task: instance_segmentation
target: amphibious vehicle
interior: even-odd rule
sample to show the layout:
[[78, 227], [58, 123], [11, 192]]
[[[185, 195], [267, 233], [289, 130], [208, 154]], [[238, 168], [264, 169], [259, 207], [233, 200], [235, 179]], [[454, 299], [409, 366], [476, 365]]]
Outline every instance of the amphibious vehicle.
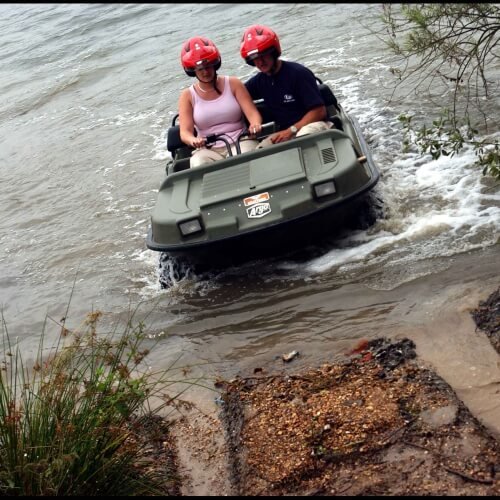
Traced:
[[[217, 263], [228, 263], [236, 257], [245, 255], [254, 256], [277, 250], [289, 249], [305, 244], [332, 233], [366, 208], [366, 197], [379, 180], [379, 174], [356, 120], [345, 112], [329, 87], [318, 79], [318, 85], [329, 115], [329, 120], [335, 125], [331, 129], [295, 138], [286, 142], [244, 153], [229, 156], [225, 159], [195, 168], [188, 168], [192, 149], [181, 142], [175, 116], [167, 135], [167, 147], [173, 158], [166, 166], [166, 176], [159, 189], [157, 200], [151, 216], [151, 223], [146, 242], [148, 249], [188, 258], [194, 262]], [[262, 127], [264, 136], [277, 130], [264, 102], [255, 102], [267, 125]], [[206, 142], [225, 141], [224, 136], [210, 136]]]

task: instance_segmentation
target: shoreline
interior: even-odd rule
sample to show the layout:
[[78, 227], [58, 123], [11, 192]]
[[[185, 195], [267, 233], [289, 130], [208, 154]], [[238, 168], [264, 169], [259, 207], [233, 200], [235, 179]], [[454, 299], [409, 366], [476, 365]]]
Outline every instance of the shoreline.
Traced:
[[[500, 494], [500, 441], [494, 433], [473, 416], [457, 393], [416, 354], [413, 341], [406, 339], [396, 341], [381, 338], [358, 343], [346, 363], [299, 370], [295, 373], [272, 373], [259, 369], [250, 376], [219, 382], [222, 387], [222, 406], [212, 414], [193, 409], [173, 423], [168, 436], [176, 443], [175, 459], [170, 455], [170, 462], [178, 472], [177, 492], [181, 495], [202, 495], [319, 494], [391, 494], [402, 495], [427, 494], [496, 495]], [[306, 412], [297, 416], [297, 408], [323, 395], [323, 408], [334, 408], [335, 398], [341, 393], [353, 393], [340, 384], [330, 391], [327, 383], [332, 372], [342, 379], [349, 379], [340, 373], [346, 366], [354, 375], [353, 381], [366, 390], [343, 407], [347, 424], [343, 429], [356, 445], [354, 450], [333, 445], [319, 447], [317, 439], [332, 439], [332, 429], [342, 427], [338, 416], [316, 428], [316, 445], [312, 440], [311, 425], [323, 418]], [[486, 335], [494, 348], [500, 355], [500, 287], [470, 312], [476, 326], [476, 334]], [[384, 437], [379, 448], [362, 433], [356, 439], [348, 426], [354, 427], [355, 415], [361, 424]], [[386, 390], [378, 389], [379, 398], [365, 404], [371, 397], [371, 391], [381, 380], [385, 384]], [[392, 401], [382, 398], [389, 390], [395, 401], [406, 400], [407, 404], [396, 409]], [[279, 427], [292, 414], [296, 415], [289, 427]], [[284, 417], [272, 404], [281, 402]], [[293, 386], [296, 393], [291, 397], [285, 393]], [[391, 426], [384, 416], [391, 414], [393, 418]], [[317, 386], [305, 387], [314, 378]], [[281, 467], [272, 467], [281, 457]], [[414, 398], [413, 407], [407, 402], [410, 396]], [[248, 431], [253, 424], [258, 431]], [[415, 385], [416, 378], [424, 383]], [[273, 427], [275, 436], [268, 432]]]

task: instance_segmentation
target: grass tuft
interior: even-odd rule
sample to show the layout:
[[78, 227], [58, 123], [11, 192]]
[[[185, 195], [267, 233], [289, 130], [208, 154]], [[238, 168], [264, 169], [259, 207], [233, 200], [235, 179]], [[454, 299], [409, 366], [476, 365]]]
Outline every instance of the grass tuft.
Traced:
[[[63, 318], [59, 337], [49, 356], [43, 356], [43, 334], [33, 366], [27, 366], [19, 347], [12, 344], [2, 315], [3, 356], [0, 360], [0, 495], [18, 496], [73, 495], [83, 496], [120, 495], [166, 495], [165, 486], [169, 478], [159, 478], [158, 473], [138, 465], [145, 445], [139, 435], [153, 415], [157, 415], [176, 398], [165, 393], [166, 387], [181, 382], [192, 386], [196, 381], [171, 380], [173, 368], [156, 373], [147, 370], [143, 362], [150, 350], [142, 345], [147, 340], [144, 323], [128, 321], [124, 332], [119, 335], [106, 336], [98, 335], [97, 326], [102, 314], [98, 311], [88, 315], [80, 329], [73, 331], [67, 329]], [[152, 409], [150, 402], [153, 397], [157, 404]]]

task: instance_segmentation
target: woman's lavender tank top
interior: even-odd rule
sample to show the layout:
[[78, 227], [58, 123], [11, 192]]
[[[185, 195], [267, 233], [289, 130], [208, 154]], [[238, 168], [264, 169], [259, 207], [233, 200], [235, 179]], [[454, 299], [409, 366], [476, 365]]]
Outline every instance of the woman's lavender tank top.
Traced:
[[[198, 95], [194, 89], [194, 84], [189, 88], [192, 96], [194, 124], [197, 130], [199, 136], [205, 137], [212, 134], [217, 134], [226, 133], [231, 139], [230, 143], [235, 141], [239, 135], [245, 128], [241, 107], [233, 94], [230, 87], [229, 76], [224, 76], [224, 88], [222, 94], [214, 100], [205, 100]], [[223, 147], [226, 145], [221, 141], [217, 141], [214, 147]]]

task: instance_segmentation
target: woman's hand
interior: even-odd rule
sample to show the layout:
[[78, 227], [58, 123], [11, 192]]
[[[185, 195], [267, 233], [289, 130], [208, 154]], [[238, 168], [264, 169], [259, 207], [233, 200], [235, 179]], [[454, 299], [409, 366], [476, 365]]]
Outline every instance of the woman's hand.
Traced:
[[204, 147], [206, 143], [206, 139], [203, 137], [198, 137], [193, 135], [189, 142], [189, 145], [194, 148], [197, 149]]
[[248, 127], [248, 132], [251, 137], [255, 137], [256, 135], [257, 134], [261, 132], [262, 128], [262, 124], [260, 123], [250, 123]]

